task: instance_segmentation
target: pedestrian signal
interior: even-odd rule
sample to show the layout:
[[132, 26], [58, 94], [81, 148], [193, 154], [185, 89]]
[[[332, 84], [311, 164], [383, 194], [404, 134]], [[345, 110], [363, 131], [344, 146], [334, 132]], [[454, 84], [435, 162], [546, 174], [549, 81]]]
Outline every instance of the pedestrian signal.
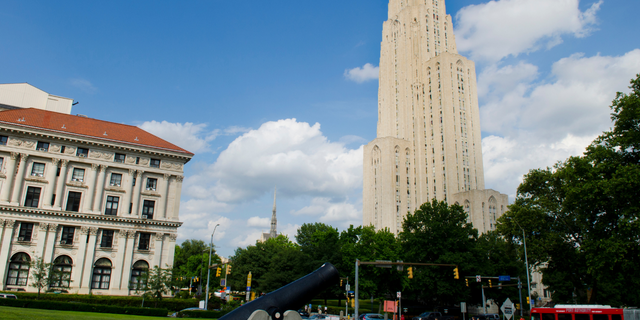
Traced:
[[457, 266], [455, 269], [454, 267], [454, 279], [459, 279], [459, 270]]

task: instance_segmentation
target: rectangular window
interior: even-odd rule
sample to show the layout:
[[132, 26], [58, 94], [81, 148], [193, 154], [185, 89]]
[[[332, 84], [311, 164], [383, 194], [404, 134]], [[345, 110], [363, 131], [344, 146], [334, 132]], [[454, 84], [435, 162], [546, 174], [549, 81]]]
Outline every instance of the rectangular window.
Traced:
[[23, 222], [20, 224], [20, 228], [18, 236], [18, 241], [31, 241], [32, 234], [33, 228], [33, 223], [27, 223]]
[[102, 230], [102, 234], [100, 246], [102, 248], [111, 248], [113, 243], [114, 230]]
[[157, 183], [157, 179], [153, 178], [147, 178], [147, 181], [146, 190], [156, 191]]
[[125, 162], [126, 156], [127, 155], [123, 154], [116, 153], [115, 155], [114, 162], [123, 163]]
[[153, 219], [154, 209], [155, 201], [149, 200], [144, 200], [143, 203], [142, 213], [142, 217], [148, 219]]
[[48, 152], [49, 147], [49, 143], [48, 142], [44, 142], [38, 141], [37, 144], [37, 148], [35, 148], [39, 151]]
[[0, 135], [0, 145], [6, 145], [8, 140], [8, 138], [9, 137], [5, 136]]
[[40, 163], [34, 162], [32, 166], [31, 176], [43, 177], [44, 175], [45, 164], [44, 163]]
[[27, 192], [26, 194], [24, 207], [32, 207], [37, 208], [39, 203], [39, 199], [41, 191], [41, 188], [37, 187], [31, 187], [31, 186], [27, 188]]
[[72, 181], [83, 182], [85, 170], [80, 168], [74, 168], [73, 171], [72, 177]]
[[60, 244], [63, 245], [69, 245], [73, 244], [74, 235], [75, 231], [75, 227], [73, 227], [63, 226], [62, 231], [61, 241]]
[[110, 185], [112, 186], [116, 186], [120, 187], [121, 186], [122, 174], [114, 173], [111, 174]]
[[65, 146], [61, 146], [60, 153], [65, 153], [65, 148], [66, 150]]
[[1, 171], [3, 170], [3, 166], [4, 158], [2, 157], [0, 157], [0, 171]]
[[136, 162], [134, 163], [139, 164], [140, 160], [140, 157], [136, 157]]
[[118, 208], [119, 202], [119, 197], [109, 196], [107, 196], [105, 215], [117, 215]]
[[88, 157], [89, 149], [83, 148], [77, 148], [77, 153], [75, 154], [79, 157], [84, 157], [84, 158]]
[[158, 159], [151, 159], [150, 162], [150, 167], [152, 167], [159, 168], [160, 166], [160, 162], [162, 162]]
[[80, 203], [82, 193], [78, 192], [69, 191], [68, 196], [67, 204], [66, 207], [66, 211], [71, 211], [78, 212], [79, 210]]
[[139, 250], [149, 250], [149, 246], [151, 234], [149, 233], [140, 233], [140, 235], [138, 247]]

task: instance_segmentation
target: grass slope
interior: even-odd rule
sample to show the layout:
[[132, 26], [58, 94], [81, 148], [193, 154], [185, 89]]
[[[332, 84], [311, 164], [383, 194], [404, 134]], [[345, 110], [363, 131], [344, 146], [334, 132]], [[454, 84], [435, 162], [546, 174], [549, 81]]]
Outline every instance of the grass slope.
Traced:
[[91, 320], [114, 319], [150, 320], [167, 319], [166, 317], [151, 317], [117, 314], [94, 313], [84, 312], [49, 310], [39, 309], [17, 308], [0, 306], [0, 318], [11, 320], [15, 319], [44, 320], [56, 320], [60, 319], [69, 320]]

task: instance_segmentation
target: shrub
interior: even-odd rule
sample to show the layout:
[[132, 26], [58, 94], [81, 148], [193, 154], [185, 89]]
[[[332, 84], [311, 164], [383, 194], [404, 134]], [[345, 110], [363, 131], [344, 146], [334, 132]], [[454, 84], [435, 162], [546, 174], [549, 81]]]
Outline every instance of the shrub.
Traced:
[[72, 303], [53, 301], [10, 299], [0, 299], [0, 305], [13, 307], [32, 308], [54, 310], [77, 311], [104, 313], [129, 314], [132, 315], [157, 316], [167, 316], [168, 312], [167, 309], [151, 308], [123, 307], [104, 305], [97, 305], [81, 303]]
[[186, 311], [182, 311], [177, 314], [176, 317], [181, 318], [219, 318], [225, 315], [228, 312], [222, 311], [202, 311], [192, 310], [188, 310]]

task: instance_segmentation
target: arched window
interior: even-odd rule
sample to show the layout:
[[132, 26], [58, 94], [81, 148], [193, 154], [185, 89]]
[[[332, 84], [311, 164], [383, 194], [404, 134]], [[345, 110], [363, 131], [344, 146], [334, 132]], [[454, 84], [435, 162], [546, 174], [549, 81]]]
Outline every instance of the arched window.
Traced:
[[69, 288], [70, 284], [71, 275], [72, 267], [72, 259], [67, 255], [57, 257], [54, 261], [52, 279], [51, 287], [58, 287]]
[[25, 253], [18, 253], [12, 256], [9, 266], [9, 271], [7, 281], [7, 285], [22, 286], [26, 286], [28, 278], [30, 265], [30, 256]]
[[132, 290], [136, 290], [143, 289], [146, 281], [145, 277], [145, 273], [149, 271], [149, 265], [146, 261], [140, 260], [135, 263], [134, 264], [132, 269], [130, 282]]
[[109, 289], [109, 287], [111, 272], [112, 264], [110, 260], [106, 258], [101, 258], [95, 262], [94, 267], [92, 283], [92, 289]]

